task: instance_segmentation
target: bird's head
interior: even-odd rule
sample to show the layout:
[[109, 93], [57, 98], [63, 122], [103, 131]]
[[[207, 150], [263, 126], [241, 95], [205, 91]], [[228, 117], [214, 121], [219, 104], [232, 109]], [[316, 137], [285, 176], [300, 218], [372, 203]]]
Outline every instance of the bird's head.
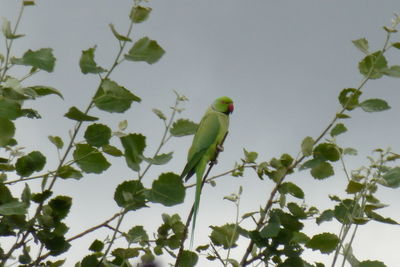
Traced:
[[214, 110], [224, 113], [228, 115], [233, 112], [234, 108], [233, 101], [229, 97], [225, 96], [217, 98], [213, 103], [212, 106]]

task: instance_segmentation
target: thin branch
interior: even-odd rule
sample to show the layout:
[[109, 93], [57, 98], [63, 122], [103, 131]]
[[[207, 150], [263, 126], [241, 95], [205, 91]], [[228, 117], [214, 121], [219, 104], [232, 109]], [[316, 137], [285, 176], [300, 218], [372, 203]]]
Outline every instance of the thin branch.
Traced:
[[99, 262], [98, 266], [100, 266], [106, 258], [111, 249], [112, 246], [116, 238], [117, 233], [119, 232], [119, 228], [126, 213], [124, 210], [119, 216], [119, 218], [115, 229], [113, 233], [113, 235], [110, 242], [109, 242], [108, 246], [103, 255], [100, 261]]

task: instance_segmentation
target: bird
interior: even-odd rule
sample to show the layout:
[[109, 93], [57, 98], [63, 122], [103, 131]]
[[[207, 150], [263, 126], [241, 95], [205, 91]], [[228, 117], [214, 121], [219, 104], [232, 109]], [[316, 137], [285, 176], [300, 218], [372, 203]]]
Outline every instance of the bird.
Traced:
[[194, 237], [194, 232], [196, 224], [196, 220], [199, 207], [202, 184], [204, 174], [208, 163], [211, 162], [216, 163], [218, 153], [223, 150], [222, 143], [228, 131], [229, 123], [229, 115], [234, 111], [234, 107], [232, 99], [226, 96], [222, 96], [213, 101], [206, 111], [200, 122], [197, 130], [193, 138], [192, 144], [188, 152], [187, 162], [180, 176], [186, 182], [196, 173], [196, 184], [195, 199], [193, 207], [193, 216], [190, 245], [192, 248]]

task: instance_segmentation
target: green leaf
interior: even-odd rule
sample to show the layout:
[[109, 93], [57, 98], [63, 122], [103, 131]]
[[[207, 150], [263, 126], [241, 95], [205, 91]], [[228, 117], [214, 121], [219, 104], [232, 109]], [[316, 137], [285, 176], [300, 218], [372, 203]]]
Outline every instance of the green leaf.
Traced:
[[42, 203], [52, 195], [52, 191], [48, 190], [45, 190], [41, 193], [36, 193], [32, 194], [32, 201], [36, 203]]
[[34, 172], [41, 171], [45, 165], [46, 161], [46, 159], [41, 152], [37, 151], [33, 151], [26, 155], [19, 158], [18, 159], [15, 165], [16, 169], [18, 175], [25, 177], [29, 176]]
[[32, 89], [36, 94], [38, 96], [45, 96], [53, 94], [57, 95], [61, 98], [64, 99], [63, 96], [60, 91], [52, 87], [47, 86], [43, 86], [41, 85], [39, 86], [32, 86], [28, 87], [28, 89]]
[[393, 168], [383, 175], [382, 177], [385, 182], [381, 182], [382, 185], [392, 188], [396, 188], [400, 187], [400, 167], [396, 167], [394, 168]]
[[93, 47], [82, 51], [82, 54], [79, 63], [79, 65], [83, 74], [87, 74], [89, 73], [96, 74], [101, 73], [107, 71], [101, 67], [98, 66], [94, 59], [94, 53], [96, 49], [96, 46]]
[[94, 252], [101, 252], [104, 247], [104, 243], [97, 239], [94, 241], [93, 241], [89, 248], [89, 250], [93, 251]]
[[53, 54], [51, 48], [43, 48], [36, 51], [29, 50], [25, 52], [22, 58], [12, 58], [11, 63], [19, 65], [32, 66], [32, 67], [47, 71], [48, 72], [52, 72], [54, 69], [56, 59]]
[[307, 215], [303, 208], [296, 204], [297, 203], [291, 202], [287, 204], [287, 208], [288, 208], [291, 214], [297, 218], [302, 219], [306, 219], [307, 217]]
[[334, 216], [340, 223], [345, 224], [349, 224], [351, 223], [353, 219], [353, 215], [352, 215], [354, 207], [354, 204], [352, 200], [345, 200], [334, 207]]
[[54, 235], [56, 234], [46, 232], [41, 230], [38, 234], [38, 236], [39, 240], [43, 242], [46, 248], [50, 251], [50, 255], [55, 256], [59, 255], [63, 253], [69, 249], [71, 245], [65, 240], [64, 236]]
[[387, 266], [383, 263], [379, 261], [375, 261], [365, 260], [367, 261], [363, 261], [359, 263], [358, 267], [385, 267]]
[[301, 145], [301, 149], [304, 156], [308, 156], [312, 155], [312, 153], [313, 147], [315, 142], [312, 137], [308, 136], [304, 138]]
[[383, 111], [389, 109], [390, 109], [390, 107], [387, 102], [381, 99], [370, 99], [366, 100], [361, 103], [360, 102], [360, 106], [364, 111], [369, 112], [376, 112]]
[[62, 139], [60, 138], [62, 137], [56, 136], [48, 136], [48, 138], [52, 144], [53, 143], [57, 148], [58, 149], [62, 149], [64, 144]]
[[387, 217], [386, 218], [380, 215], [379, 214], [372, 211], [365, 210], [365, 215], [366, 213], [367, 217], [379, 222], [390, 224], [393, 224], [398, 225], [399, 223], [392, 219]]
[[167, 120], [166, 116], [164, 114], [161, 110], [157, 109], [152, 109], [153, 113], [154, 113], [161, 119], [165, 121]]
[[138, 6], [133, 6], [130, 14], [130, 18], [133, 23], [140, 23], [146, 20], [147, 20], [148, 17], [152, 9], [148, 7]]
[[141, 182], [137, 180], [130, 181], [126, 181], [117, 186], [114, 196], [114, 199], [119, 207], [124, 208], [128, 210], [136, 210], [141, 208], [146, 207], [146, 201], [144, 193], [145, 190]]
[[[86, 267], [101, 266], [99, 263], [99, 262], [96, 255], [92, 254], [94, 255], [89, 255], [83, 258], [82, 262], [77, 266], [82, 267]], [[78, 265], [74, 265], [76, 266]]]
[[128, 243], [130, 244], [135, 243], [146, 242], [150, 239], [149, 238], [146, 232], [143, 227], [144, 226], [135, 226], [129, 230], [126, 236], [125, 236]]
[[[34, 1], [24, 0], [23, 3], [24, 6], [31, 6], [35, 5]], [[53, 267], [55, 266], [51, 266], [49, 267]]]
[[334, 215], [334, 211], [329, 209], [324, 211], [323, 211], [320, 216], [316, 218], [316, 222], [319, 226], [322, 222], [327, 221], [331, 221], [333, 219]]
[[125, 42], [130, 42], [132, 41], [129, 37], [119, 34], [116, 30], [113, 24], [109, 24], [109, 26], [113, 34], [117, 39], [117, 40]]
[[68, 214], [72, 205], [72, 198], [67, 196], [57, 196], [49, 201], [49, 205], [52, 209], [52, 214], [54, 219], [55, 217], [57, 220], [61, 220], [65, 218]]
[[145, 161], [151, 164], [158, 165], [163, 165], [169, 162], [172, 158], [173, 151], [169, 153], [164, 154], [160, 154], [156, 156], [153, 158], [144, 158]]
[[331, 233], [323, 233], [313, 236], [310, 240], [310, 241], [306, 243], [306, 247], [310, 248], [313, 250], [318, 250], [322, 253], [324, 254], [328, 254], [335, 250], [340, 240], [337, 236]]
[[355, 181], [351, 180], [348, 184], [346, 190], [346, 192], [350, 194], [354, 194], [359, 192], [363, 190], [364, 189], [366, 185], [361, 183], [359, 183]]
[[83, 171], [87, 173], [95, 173], [99, 174], [106, 170], [110, 167], [110, 164], [102, 154], [102, 153], [95, 148], [87, 144], [77, 144], [74, 152], [73, 153], [73, 157], [77, 164], [81, 169]]
[[352, 42], [360, 51], [367, 55], [369, 54], [368, 48], [369, 49], [368, 41], [364, 38], [359, 38], [361, 39], [353, 40]]
[[18, 102], [14, 101], [10, 101], [6, 99], [5, 99], [0, 96], [0, 117], [12, 120], [14, 120], [22, 115], [21, 109], [21, 105]]
[[173, 206], [179, 204], [183, 202], [185, 197], [185, 188], [182, 180], [179, 175], [169, 172], [171, 173], [164, 173], [159, 176], [158, 179], [153, 182], [152, 187], [150, 191], [149, 199], [151, 202], [163, 204], [165, 206]]
[[346, 148], [343, 150], [343, 154], [356, 156], [357, 154], [357, 150], [353, 148]]
[[123, 155], [122, 151], [121, 151], [117, 148], [114, 146], [109, 145], [105, 145], [101, 147], [103, 152], [112, 156], [119, 157]]
[[96, 117], [90, 116], [81, 111], [75, 107], [71, 107], [67, 113], [64, 116], [72, 120], [81, 121], [95, 121], [99, 119]]
[[14, 34], [11, 29], [11, 26], [10, 21], [6, 20], [8, 19], [3, 18], [2, 30], [3, 34], [4, 35], [6, 39], [15, 39], [25, 36], [22, 34]]
[[319, 179], [324, 179], [333, 175], [334, 175], [333, 167], [332, 167], [330, 163], [326, 162], [321, 162], [321, 163], [311, 169], [311, 174], [314, 178]]
[[13, 201], [11, 202], [10, 202], [0, 205], [0, 215], [6, 216], [11, 215], [23, 215], [27, 213], [27, 204], [23, 202]]
[[329, 143], [322, 143], [320, 144], [314, 148], [313, 154], [314, 158], [318, 159], [327, 160], [334, 162], [339, 160], [340, 159], [340, 155], [341, 153], [339, 149], [335, 144]]
[[382, 73], [387, 76], [392, 77], [399, 78], [400, 76], [400, 66], [396, 65], [394, 65], [389, 68], [382, 70]]
[[261, 237], [266, 238], [277, 237], [281, 229], [281, 223], [279, 218], [277, 215], [273, 215], [269, 220], [267, 225], [263, 228], [261, 229], [260, 233]]
[[118, 248], [114, 250], [113, 249], [112, 255], [118, 258], [123, 259], [128, 259], [133, 258], [139, 256], [139, 253], [140, 249], [138, 248], [125, 248], [127, 249], [122, 248]]
[[83, 177], [81, 172], [68, 165], [63, 165], [58, 171], [58, 176], [63, 179], [67, 179], [72, 178], [78, 180]]
[[295, 184], [290, 182], [283, 182], [279, 187], [279, 189], [278, 189], [281, 194], [286, 194], [288, 193], [293, 196], [300, 199], [304, 199], [304, 193], [302, 189]]
[[366, 56], [359, 64], [359, 69], [360, 73], [366, 77], [368, 77], [371, 79], [377, 79], [382, 77], [382, 71], [387, 68], [387, 62], [384, 56], [381, 51], [379, 51], [372, 54]]
[[23, 191], [21, 195], [21, 199], [23, 203], [24, 203], [29, 207], [32, 196], [31, 195], [31, 191], [29, 185], [26, 183]]
[[392, 43], [391, 45], [396, 48], [399, 49], [400, 49], [400, 42], [394, 42], [396, 43]]
[[183, 250], [183, 251], [179, 260], [178, 266], [181, 267], [192, 267], [196, 265], [198, 260], [198, 255], [194, 252], [186, 250]]
[[149, 63], [147, 64], [152, 64], [156, 62], [163, 56], [165, 52], [163, 48], [154, 40], [150, 40], [148, 37], [144, 37], [137, 41], [125, 56], [126, 59], [132, 61], [143, 61]]
[[172, 136], [179, 137], [183, 136], [192, 135], [196, 133], [198, 126], [198, 124], [186, 119], [180, 119], [176, 121], [175, 121], [170, 129], [170, 132]]
[[342, 113], [337, 113], [336, 116], [338, 119], [346, 119], [351, 118], [349, 115]]
[[111, 137], [112, 132], [110, 128], [107, 126], [103, 124], [93, 124], [88, 126], [85, 132], [84, 137], [87, 143], [91, 145], [96, 147], [100, 147], [108, 144]]
[[114, 112], [118, 113], [122, 113], [129, 109], [133, 101], [134, 102], [139, 102], [142, 100], [125, 88], [117, 84], [116, 82], [107, 79], [102, 81], [101, 85], [95, 96], [93, 100], [96, 106], [101, 110], [113, 113]]
[[339, 101], [342, 106], [343, 107], [347, 109], [345, 110], [352, 110], [357, 107], [358, 107], [359, 103], [359, 98], [362, 93], [362, 92], [356, 89], [352, 88], [347, 88], [342, 90], [338, 97]]
[[337, 136], [347, 131], [347, 129], [344, 125], [343, 123], [339, 123], [337, 124], [336, 124], [334, 128], [330, 131], [330, 134], [332, 137]]
[[126, 162], [127, 162], [128, 167], [135, 171], [139, 171], [140, 169], [140, 164], [142, 161], [144, 148], [146, 147], [145, 139], [146, 139], [144, 135], [138, 134], [130, 134], [128, 135], [120, 138], [120, 139], [125, 151], [124, 153]]
[[256, 160], [258, 156], [258, 153], [256, 152], [250, 152], [245, 149], [243, 149], [245, 157], [245, 162], [248, 163], [255, 163]]
[[214, 245], [219, 246], [223, 246], [224, 249], [232, 248], [236, 246], [235, 242], [237, 241], [239, 235], [237, 230], [235, 231], [236, 227], [237, 228], [235, 224], [225, 224], [225, 225], [218, 227], [220, 226], [210, 226], [211, 229], [213, 229], [212, 234], [211, 232], [210, 238]]

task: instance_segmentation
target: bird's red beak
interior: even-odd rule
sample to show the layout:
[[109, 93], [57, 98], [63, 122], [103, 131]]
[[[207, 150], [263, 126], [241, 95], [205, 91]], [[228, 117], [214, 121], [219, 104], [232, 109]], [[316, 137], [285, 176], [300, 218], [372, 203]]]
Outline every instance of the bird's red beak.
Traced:
[[232, 113], [234, 111], [234, 107], [233, 103], [230, 103], [228, 107], [229, 113]]

